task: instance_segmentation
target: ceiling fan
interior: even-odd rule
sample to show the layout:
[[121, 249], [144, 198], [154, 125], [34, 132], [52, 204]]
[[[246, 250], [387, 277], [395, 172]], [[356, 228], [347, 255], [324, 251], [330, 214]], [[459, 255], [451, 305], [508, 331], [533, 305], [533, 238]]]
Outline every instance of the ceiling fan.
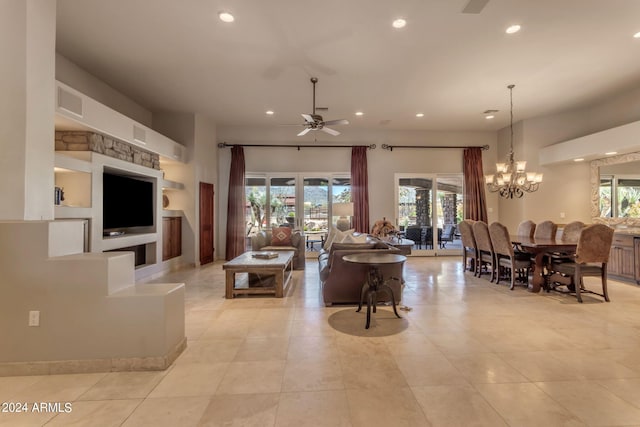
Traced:
[[320, 130], [330, 134], [331, 135], [336, 136], [341, 133], [325, 126], [330, 125], [344, 125], [349, 124], [349, 121], [344, 119], [336, 120], [324, 121], [321, 115], [316, 114], [315, 91], [315, 86], [319, 79], [313, 76], [310, 80], [313, 85], [313, 114], [301, 114], [305, 121], [303, 125], [306, 128], [300, 132], [298, 136], [304, 135], [313, 130]]

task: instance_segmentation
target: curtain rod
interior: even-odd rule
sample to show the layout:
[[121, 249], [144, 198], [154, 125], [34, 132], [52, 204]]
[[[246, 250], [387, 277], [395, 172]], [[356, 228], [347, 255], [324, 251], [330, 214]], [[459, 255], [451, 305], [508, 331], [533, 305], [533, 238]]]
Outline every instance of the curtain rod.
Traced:
[[[224, 148], [236, 146], [247, 147], [276, 147], [293, 148], [297, 148], [298, 152], [302, 148], [351, 148], [360, 146], [362, 145], [328, 145], [306, 144], [297, 144], [293, 145], [281, 144], [230, 144], [223, 142], [218, 144], [218, 148]], [[366, 146], [369, 149], [375, 149], [377, 144], [371, 144]]]
[[394, 145], [382, 144], [382, 149], [393, 151], [394, 148], [411, 148], [434, 149], [459, 149], [476, 148], [480, 148], [483, 150], [487, 150], [490, 148], [489, 145], [475, 146], [423, 146], [401, 145]]

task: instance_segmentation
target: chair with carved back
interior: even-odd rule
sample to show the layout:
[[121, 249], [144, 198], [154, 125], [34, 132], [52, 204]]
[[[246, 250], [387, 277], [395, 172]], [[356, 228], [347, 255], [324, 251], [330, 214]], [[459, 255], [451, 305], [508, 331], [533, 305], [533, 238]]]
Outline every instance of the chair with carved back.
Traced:
[[472, 227], [475, 221], [467, 219], [463, 221], [457, 226], [460, 233], [463, 247], [463, 268], [465, 272], [467, 269], [467, 265], [470, 264], [469, 271], [473, 271], [476, 275], [476, 266], [478, 262], [478, 251]]
[[510, 289], [514, 290], [516, 279], [516, 274], [518, 274], [519, 279], [527, 285], [528, 271], [530, 267], [530, 259], [518, 259], [515, 255], [515, 253], [507, 227], [498, 222], [494, 222], [489, 227], [489, 232], [495, 255], [497, 266], [496, 283], [499, 283], [501, 276], [501, 270], [509, 270], [511, 279]]
[[[582, 303], [581, 293], [590, 293], [603, 297], [606, 302], [610, 301], [607, 288], [607, 267], [614, 230], [604, 224], [593, 224], [582, 229], [578, 241], [575, 256], [573, 262], [560, 262], [552, 264], [551, 269], [550, 282], [553, 288], [564, 285], [568, 288], [569, 292], [575, 293], [578, 302]], [[585, 288], [583, 278], [589, 276], [600, 277], [602, 288], [602, 293], [595, 292]]]
[[[478, 261], [476, 264], [476, 275], [480, 278], [483, 272], [483, 267], [487, 267], [486, 272], [490, 274], [490, 281], [493, 281], [496, 274], [496, 268], [495, 255], [490, 236], [488, 225], [482, 221], [476, 221], [472, 227], [478, 250]], [[491, 269], [489, 272], [489, 266]]]

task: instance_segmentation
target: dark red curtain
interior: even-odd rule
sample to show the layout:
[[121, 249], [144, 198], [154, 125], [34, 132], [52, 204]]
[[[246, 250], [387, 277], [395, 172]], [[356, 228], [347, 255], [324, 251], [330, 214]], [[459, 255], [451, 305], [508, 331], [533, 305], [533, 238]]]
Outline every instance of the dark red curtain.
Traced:
[[479, 147], [471, 147], [464, 149], [463, 162], [465, 186], [464, 203], [465, 217], [468, 219], [487, 222], [487, 213], [485, 191], [485, 185], [482, 162], [482, 149]]
[[231, 148], [231, 164], [229, 182], [226, 237], [226, 260], [230, 260], [245, 252], [245, 174], [245, 163], [243, 147], [236, 145]]
[[367, 154], [367, 146], [352, 146], [351, 167], [351, 194], [354, 207], [353, 225], [356, 232], [369, 233], [369, 210], [368, 187]]

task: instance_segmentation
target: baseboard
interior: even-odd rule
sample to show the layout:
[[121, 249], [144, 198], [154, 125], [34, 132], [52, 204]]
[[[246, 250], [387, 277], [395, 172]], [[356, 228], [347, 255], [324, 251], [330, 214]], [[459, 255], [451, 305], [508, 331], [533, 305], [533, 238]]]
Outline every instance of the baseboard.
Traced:
[[118, 358], [48, 361], [14, 362], [0, 362], [0, 377], [15, 376], [46, 375], [81, 373], [115, 372], [132, 371], [157, 371], [167, 369], [185, 349], [187, 345], [186, 336], [164, 356], [132, 358]]

